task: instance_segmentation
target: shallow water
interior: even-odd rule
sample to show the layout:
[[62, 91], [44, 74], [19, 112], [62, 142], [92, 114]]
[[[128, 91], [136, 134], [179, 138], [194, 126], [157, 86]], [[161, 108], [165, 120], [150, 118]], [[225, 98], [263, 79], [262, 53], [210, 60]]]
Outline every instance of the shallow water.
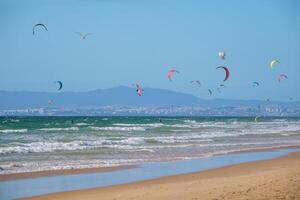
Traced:
[[128, 117], [0, 117], [0, 160], [1, 174], [32, 171], [108, 166], [139, 164], [150, 162], [188, 159], [228, 153], [236, 151], [300, 145], [300, 118], [287, 118], [259, 117], [256, 123], [253, 117]]
[[143, 180], [156, 178], [166, 176], [195, 172], [219, 167], [229, 165], [245, 162], [275, 158], [280, 156], [287, 155], [289, 152], [300, 151], [300, 149], [280, 149], [280, 150], [260, 152], [251, 152], [234, 154], [222, 155], [196, 159], [170, 162], [163, 162], [143, 164], [139, 167], [116, 171], [108, 172], [69, 175], [48, 177], [44, 177], [28, 179], [7, 181], [0, 181], [0, 199], [6, 200], [7, 199], [12, 199], [33, 196], [50, 193], [99, 187], [128, 183]]

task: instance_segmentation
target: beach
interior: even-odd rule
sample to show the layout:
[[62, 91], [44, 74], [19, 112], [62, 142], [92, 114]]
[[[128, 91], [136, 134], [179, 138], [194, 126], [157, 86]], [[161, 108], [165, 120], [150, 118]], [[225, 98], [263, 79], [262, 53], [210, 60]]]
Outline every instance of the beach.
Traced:
[[[190, 199], [204, 196], [222, 199], [222, 195], [246, 191], [250, 188], [275, 188], [268, 182], [280, 183], [279, 193], [290, 192], [290, 184], [289, 179], [276, 180], [281, 176], [291, 176], [291, 180], [298, 177], [296, 168], [297, 156], [288, 156], [289, 159], [279, 158], [294, 152], [300, 152], [300, 117], [262, 117], [255, 121], [253, 117], [84, 117], [2, 117], [0, 121], [0, 200], [16, 199], [55, 194], [72, 195], [80, 191], [78, 197], [82, 198], [94, 194], [93, 199], [101, 193], [101, 199], [142, 199], [146, 198], [153, 199], [160, 197], [173, 198], [178, 196]], [[270, 166], [278, 165], [280, 170], [269, 169], [262, 163], [260, 168], [256, 165], [261, 162], [271, 162]]]
[[300, 119], [299, 38], [300, 0], [274, 1], [207, 1], [102, 1], [30, 0], [26, 1], [0, 0], [0, 23], [3, 30], [0, 35], [0, 200], [24, 199], [123, 200], [300, 200]]
[[274, 200], [281, 199], [289, 199], [293, 200], [300, 199], [300, 152], [293, 152], [285, 156], [268, 160], [264, 160], [242, 163], [199, 172], [171, 176], [150, 180], [101, 188], [64, 192], [35, 197], [28, 199], [99, 199], [103, 200], [108, 199], [112, 199], [116, 200], [121, 199], [159, 199], [212, 199], [216, 200], [223, 199], [270, 199]]

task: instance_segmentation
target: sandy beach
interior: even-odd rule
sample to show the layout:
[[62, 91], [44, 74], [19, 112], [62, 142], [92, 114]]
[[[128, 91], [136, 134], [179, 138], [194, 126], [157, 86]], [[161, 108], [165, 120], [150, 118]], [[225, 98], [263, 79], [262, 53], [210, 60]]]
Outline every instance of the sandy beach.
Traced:
[[300, 199], [300, 153], [296, 152], [279, 158], [268, 160], [245, 163], [194, 173], [165, 177], [157, 179], [127, 184], [108, 187], [91, 189], [57, 193], [30, 198], [33, 199], [112, 199], [116, 200], [121, 199], [152, 199], [215, 199], [213, 200], [225, 199], [289, 199], [293, 200]]

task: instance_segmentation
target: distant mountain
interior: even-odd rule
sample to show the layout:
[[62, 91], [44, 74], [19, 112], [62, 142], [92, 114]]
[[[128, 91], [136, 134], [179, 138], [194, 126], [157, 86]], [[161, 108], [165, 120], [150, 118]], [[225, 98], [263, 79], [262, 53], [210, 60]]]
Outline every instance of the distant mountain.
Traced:
[[121, 86], [108, 89], [101, 89], [92, 91], [84, 92], [39, 92], [17, 91], [0, 91], [0, 109], [10, 109], [34, 107], [43, 107], [48, 106], [48, 101], [51, 100], [54, 107], [87, 107], [111, 105], [146, 106], [168, 106], [177, 105], [192, 106], [215, 107], [246, 106], [244, 105], [253, 106], [258, 106], [258, 105], [274, 103], [279, 104], [299, 104], [299, 102], [292, 102], [288, 103], [280, 102], [270, 102], [255, 100], [240, 100], [218, 99], [206, 100], [200, 99], [192, 95], [163, 89], [145, 88], [144, 94], [140, 97], [136, 95], [134, 88]]

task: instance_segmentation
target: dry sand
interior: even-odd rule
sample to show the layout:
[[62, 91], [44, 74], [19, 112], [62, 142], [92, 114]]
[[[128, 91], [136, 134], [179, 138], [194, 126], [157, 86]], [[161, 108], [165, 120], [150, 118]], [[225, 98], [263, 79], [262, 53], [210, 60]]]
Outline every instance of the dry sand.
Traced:
[[165, 177], [157, 179], [115, 186], [58, 193], [35, 197], [31, 199], [53, 199], [57, 200], [62, 199], [83, 200], [81, 199], [122, 200], [131, 200], [135, 199], [154, 200], [168, 199], [172, 200], [176, 199], [183, 200], [187, 199], [192, 200], [228, 200], [275, 200], [279, 199], [300, 200], [300, 152], [292, 153], [287, 156], [270, 160], [260, 161], [245, 163], [194, 173]]

